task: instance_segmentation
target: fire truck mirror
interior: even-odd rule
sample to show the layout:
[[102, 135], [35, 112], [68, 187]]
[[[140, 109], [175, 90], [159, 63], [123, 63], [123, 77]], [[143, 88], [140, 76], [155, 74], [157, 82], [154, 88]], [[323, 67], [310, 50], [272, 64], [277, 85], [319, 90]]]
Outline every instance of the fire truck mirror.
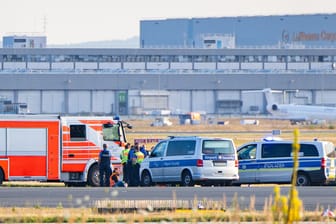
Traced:
[[104, 129], [105, 128], [109, 128], [113, 127], [113, 124], [109, 123], [105, 123], [107, 124], [103, 124]]

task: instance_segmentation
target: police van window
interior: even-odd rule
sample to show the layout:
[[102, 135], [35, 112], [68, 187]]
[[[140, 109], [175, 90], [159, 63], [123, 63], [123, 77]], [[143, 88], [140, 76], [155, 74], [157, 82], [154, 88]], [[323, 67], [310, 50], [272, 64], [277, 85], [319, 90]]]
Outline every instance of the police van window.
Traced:
[[256, 153], [257, 145], [255, 144], [250, 144], [252, 145], [248, 145], [240, 149], [238, 153], [238, 159], [241, 160], [252, 159], [256, 159]]
[[203, 141], [202, 152], [204, 154], [234, 154], [235, 151], [232, 141], [222, 140], [205, 140]]
[[73, 141], [85, 141], [86, 139], [86, 126], [84, 125], [70, 125], [70, 140]]
[[193, 155], [195, 152], [195, 146], [196, 142], [193, 140], [182, 140], [180, 141], [170, 141], [168, 145], [167, 152], [166, 156], [188, 155]]
[[150, 157], [163, 157], [164, 155], [164, 151], [166, 147], [167, 142], [165, 141], [163, 142], [158, 143], [152, 151], [151, 150]]
[[316, 145], [308, 144], [301, 144], [300, 147], [300, 155], [304, 156], [305, 157], [314, 156], [318, 156], [318, 151], [315, 146]]
[[292, 144], [284, 143], [277, 143], [275, 144], [262, 144], [262, 158], [266, 158], [283, 157], [291, 157], [292, 148]]
[[116, 124], [106, 123], [108, 124], [103, 124], [103, 131], [102, 129], [103, 135], [103, 140], [106, 141], [120, 141], [120, 137], [119, 130], [120, 125], [118, 123]]

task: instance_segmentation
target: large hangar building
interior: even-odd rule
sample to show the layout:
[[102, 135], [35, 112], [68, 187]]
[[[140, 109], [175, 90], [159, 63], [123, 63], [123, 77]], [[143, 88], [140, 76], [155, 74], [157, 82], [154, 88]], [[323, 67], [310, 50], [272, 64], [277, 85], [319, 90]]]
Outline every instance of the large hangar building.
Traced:
[[255, 16], [228, 17], [212, 18], [169, 19], [157, 20], [144, 20], [140, 22], [140, 47], [145, 48], [205, 48], [209, 47], [214, 48], [266, 48], [285, 48], [296, 47], [294, 48], [313, 47], [336, 47], [336, 29], [334, 24], [336, 23], [336, 14], [312, 14], [310, 15]]
[[262, 93], [246, 93], [245, 90], [260, 90], [266, 88], [281, 90], [286, 94], [277, 94], [276, 99], [282, 102], [303, 104], [336, 106], [336, 43], [333, 39], [336, 34], [336, 15], [326, 14], [312, 15], [248, 17], [189, 19], [174, 19], [141, 21], [140, 48], [126, 49], [88, 49], [65, 48], [61, 49], [51, 48], [0, 48], [0, 97], [15, 104], [27, 103], [30, 113], [92, 114], [113, 114], [128, 115], [149, 113], [159, 110], [169, 110], [174, 113], [182, 113], [194, 111], [200, 111], [210, 114], [244, 114], [252, 112], [265, 113], [266, 102]]

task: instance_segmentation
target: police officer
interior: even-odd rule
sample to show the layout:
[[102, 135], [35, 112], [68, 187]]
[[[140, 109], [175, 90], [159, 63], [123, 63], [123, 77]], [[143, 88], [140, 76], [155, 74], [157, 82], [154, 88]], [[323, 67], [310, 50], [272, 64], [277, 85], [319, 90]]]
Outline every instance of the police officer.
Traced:
[[134, 186], [135, 184], [134, 178], [133, 176], [136, 158], [135, 153], [135, 148], [137, 144], [136, 142], [135, 145], [132, 145], [129, 152], [128, 157], [127, 167], [128, 171], [128, 185], [130, 186]]
[[135, 151], [133, 159], [133, 163], [132, 176], [134, 182], [133, 186], [139, 186], [140, 184], [140, 166], [145, 157], [145, 156], [140, 150], [140, 146], [138, 145], [135, 146]]
[[148, 155], [148, 151], [146, 150], [146, 146], [144, 145], [143, 144], [140, 148], [140, 150], [144, 155], [145, 159]]
[[127, 163], [128, 161], [128, 157], [130, 149], [130, 145], [128, 142], [125, 147], [126, 148], [122, 150], [120, 157], [122, 165], [123, 179], [124, 182], [128, 184], [129, 184], [129, 170], [128, 166], [129, 167]]
[[100, 186], [110, 186], [110, 179], [111, 173], [112, 173], [110, 164], [111, 156], [110, 151], [107, 150], [107, 144], [103, 144], [103, 150], [100, 151], [99, 156], [99, 160], [98, 162], [99, 166], [100, 182]]

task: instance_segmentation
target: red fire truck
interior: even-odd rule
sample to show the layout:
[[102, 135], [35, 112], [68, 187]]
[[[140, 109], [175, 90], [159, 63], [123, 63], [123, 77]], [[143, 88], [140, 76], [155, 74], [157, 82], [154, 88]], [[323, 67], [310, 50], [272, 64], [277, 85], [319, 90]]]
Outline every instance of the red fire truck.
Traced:
[[126, 142], [125, 127], [132, 128], [127, 122], [111, 117], [73, 117], [53, 115], [0, 115], [0, 185], [4, 181], [20, 181], [24, 180], [45, 181], [56, 181], [63, 182], [67, 185], [82, 185], [99, 186], [99, 179], [98, 156], [104, 142], [112, 153], [111, 165], [120, 166], [120, 153]]

